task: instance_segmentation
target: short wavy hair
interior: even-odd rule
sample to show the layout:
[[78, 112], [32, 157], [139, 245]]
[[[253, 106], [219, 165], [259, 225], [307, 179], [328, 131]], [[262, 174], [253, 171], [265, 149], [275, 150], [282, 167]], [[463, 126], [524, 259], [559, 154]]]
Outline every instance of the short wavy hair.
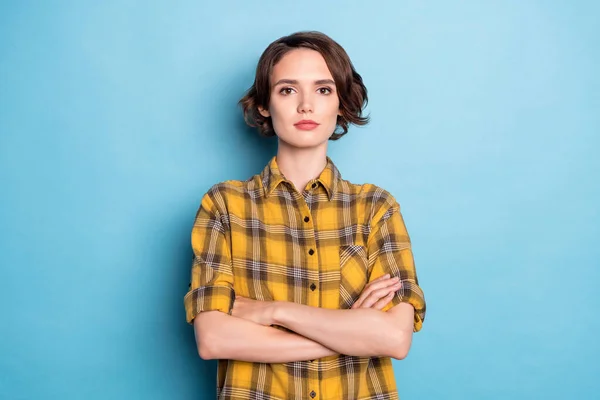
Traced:
[[[369, 121], [369, 116], [363, 116], [363, 111], [368, 102], [367, 90], [360, 75], [356, 71], [346, 51], [335, 41], [323, 33], [314, 31], [303, 31], [279, 38], [268, 46], [260, 57], [256, 70], [254, 82], [239, 103], [243, 110], [244, 120], [249, 126], [258, 128], [259, 132], [262, 136], [269, 137], [275, 136], [271, 118], [262, 116], [258, 108], [268, 109], [270, 100], [270, 78], [273, 68], [287, 52], [300, 48], [305, 48], [317, 51], [322, 55], [334, 79], [339, 100], [341, 115], [338, 115], [336, 129], [328, 140], [336, 140], [346, 134], [350, 123], [357, 125], [366, 125]], [[337, 127], [342, 128], [339, 133]]]

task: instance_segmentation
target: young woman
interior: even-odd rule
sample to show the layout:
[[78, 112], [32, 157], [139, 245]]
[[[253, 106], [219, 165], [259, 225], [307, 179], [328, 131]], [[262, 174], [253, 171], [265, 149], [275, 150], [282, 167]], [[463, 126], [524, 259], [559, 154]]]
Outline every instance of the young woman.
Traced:
[[265, 136], [278, 136], [277, 152], [260, 173], [244, 181], [232, 180], [214, 184], [203, 197], [192, 231], [192, 245], [195, 256], [191, 271], [191, 284], [184, 300], [188, 323], [193, 324], [199, 353], [203, 359], [219, 359], [217, 390], [220, 399], [398, 399], [391, 358], [403, 359], [409, 351], [413, 331], [420, 330], [425, 314], [425, 301], [416, 276], [410, 241], [397, 201], [389, 192], [372, 184], [355, 184], [343, 179], [327, 152], [328, 142], [346, 135], [350, 123], [363, 125], [368, 121], [362, 114], [367, 98], [366, 88], [343, 48], [326, 35], [316, 32], [300, 32], [279, 39], [268, 46], [259, 60], [254, 84], [240, 102], [247, 122]]

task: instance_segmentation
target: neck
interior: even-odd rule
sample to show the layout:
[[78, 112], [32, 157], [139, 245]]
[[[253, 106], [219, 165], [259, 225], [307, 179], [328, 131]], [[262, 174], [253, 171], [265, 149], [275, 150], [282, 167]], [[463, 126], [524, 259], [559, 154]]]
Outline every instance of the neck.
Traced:
[[294, 184], [295, 188], [301, 193], [303, 192], [307, 183], [311, 180], [319, 176], [325, 167], [327, 163], [326, 157], [327, 153], [327, 141], [324, 145], [312, 148], [300, 148], [292, 147], [280, 141], [279, 140], [276, 158], [278, 167], [283, 175]]

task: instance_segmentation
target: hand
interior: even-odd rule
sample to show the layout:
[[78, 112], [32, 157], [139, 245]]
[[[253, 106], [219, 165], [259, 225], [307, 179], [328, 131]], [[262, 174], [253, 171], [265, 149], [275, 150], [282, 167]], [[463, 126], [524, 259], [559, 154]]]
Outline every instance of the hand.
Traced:
[[274, 302], [270, 301], [260, 301], [247, 298], [240, 296], [236, 296], [232, 311], [233, 316], [251, 321], [261, 325], [269, 326], [273, 324]]
[[393, 298], [395, 294], [402, 286], [402, 284], [397, 277], [392, 278], [391, 279], [389, 273], [368, 283], [363, 290], [356, 302], [352, 305], [351, 309], [366, 308], [370, 308], [380, 310], [384, 308]]

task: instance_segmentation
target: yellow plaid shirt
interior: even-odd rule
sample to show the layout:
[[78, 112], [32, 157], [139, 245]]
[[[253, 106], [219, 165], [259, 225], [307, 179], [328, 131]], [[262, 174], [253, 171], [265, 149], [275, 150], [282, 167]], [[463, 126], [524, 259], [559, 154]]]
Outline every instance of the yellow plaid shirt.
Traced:
[[[317, 178], [310, 180], [301, 194], [281, 173], [275, 155], [260, 173], [244, 181], [232, 180], [215, 184], [204, 195], [193, 226], [191, 238], [195, 257], [191, 269], [191, 285], [184, 299], [187, 322], [191, 324], [196, 315], [202, 311], [217, 310], [230, 314], [236, 294], [256, 300], [294, 302], [310, 306], [332, 309], [349, 309], [367, 283], [387, 273], [401, 278], [402, 286], [384, 312], [403, 301], [414, 305], [414, 331], [420, 330], [425, 314], [425, 300], [416, 276], [410, 241], [397, 201], [389, 192], [372, 184], [355, 184], [343, 179], [331, 159], [327, 156], [327, 165]], [[323, 400], [358, 399], [398, 399], [391, 359], [387, 357], [362, 357], [339, 355], [313, 360], [272, 364], [219, 360], [218, 368], [217, 391], [219, 399], [319, 399]]]

